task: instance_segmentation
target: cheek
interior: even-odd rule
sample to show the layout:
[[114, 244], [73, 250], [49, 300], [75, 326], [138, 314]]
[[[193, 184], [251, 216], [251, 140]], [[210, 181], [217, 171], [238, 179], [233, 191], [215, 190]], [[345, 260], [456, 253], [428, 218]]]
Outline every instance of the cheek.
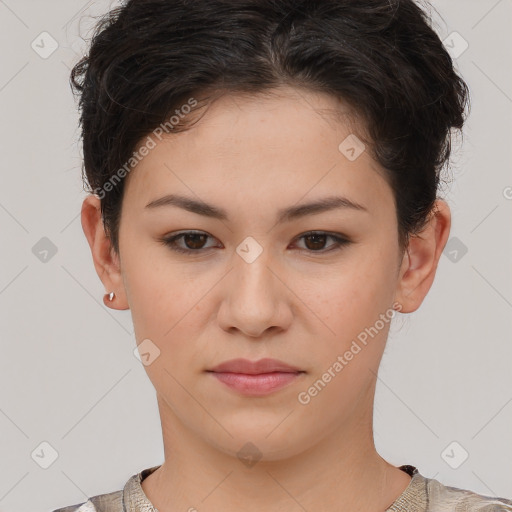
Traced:
[[378, 319], [381, 313], [385, 313], [392, 305], [394, 293], [394, 284], [385, 259], [378, 260], [368, 257], [359, 258], [357, 263], [342, 269], [335, 273], [327, 281], [317, 284], [315, 294], [315, 309], [319, 311], [324, 322], [339, 336], [344, 339], [351, 336], [356, 336], [359, 331], [372, 324]]
[[[348, 272], [339, 273], [329, 281], [329, 285], [317, 289], [314, 295], [315, 303], [311, 306], [328, 328], [324, 329], [326, 336], [320, 336], [321, 342], [315, 344], [316, 371], [310, 383], [321, 389], [325, 383], [325, 388], [314, 401], [319, 410], [331, 410], [333, 402], [337, 408], [348, 413], [372, 394], [371, 387], [377, 373], [394, 313], [392, 309], [392, 286], [384, 263], [377, 264], [369, 259], [360, 262]], [[331, 418], [334, 423], [338, 412], [330, 411]]]
[[155, 258], [149, 258], [150, 254], [139, 247], [124, 255], [123, 262], [123, 277], [135, 332], [137, 344], [148, 338], [153, 341], [160, 347], [165, 333], [177, 322], [178, 311], [181, 301], [176, 298], [180, 296], [179, 282], [169, 276], [169, 268], [165, 271]]
[[208, 289], [203, 290], [186, 280], [182, 279], [179, 272], [172, 271], [168, 268], [164, 271], [155, 266], [138, 265], [137, 261], [144, 261], [133, 259], [133, 265], [126, 267], [131, 312], [137, 344], [146, 343], [150, 353], [156, 354], [149, 364], [145, 365], [145, 370], [155, 389], [164, 395], [173, 397], [174, 402], [186, 401], [187, 397], [178, 383], [192, 382], [196, 374], [202, 370], [201, 364], [203, 360], [202, 347], [197, 344], [202, 328], [195, 306]]
[[198, 342], [208, 320], [201, 312], [208, 300], [208, 293], [218, 280], [218, 276], [205, 275], [203, 279], [197, 276], [193, 279], [163, 256], [147, 258], [148, 254], [138, 249], [125, 259], [124, 266], [125, 280], [137, 344], [147, 339], [156, 345], [159, 355], [153, 364], [145, 367], [153, 383], [161, 378], [168, 380], [169, 375], [161, 372], [165, 369], [173, 375], [192, 374], [196, 371], [200, 371], [201, 352], [204, 348]]

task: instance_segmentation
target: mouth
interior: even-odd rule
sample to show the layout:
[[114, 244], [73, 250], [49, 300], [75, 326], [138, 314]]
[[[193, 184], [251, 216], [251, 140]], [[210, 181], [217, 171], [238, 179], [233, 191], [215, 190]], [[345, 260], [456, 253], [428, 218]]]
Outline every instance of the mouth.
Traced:
[[272, 372], [255, 374], [251, 374], [227, 372], [208, 372], [219, 381], [228, 387], [244, 395], [253, 396], [264, 396], [283, 388], [293, 382], [306, 373], [305, 371], [289, 372]]
[[307, 372], [277, 359], [264, 358], [254, 362], [246, 359], [232, 359], [205, 371], [213, 376], [219, 381], [231, 389], [248, 396], [263, 396], [281, 389], [296, 380]]

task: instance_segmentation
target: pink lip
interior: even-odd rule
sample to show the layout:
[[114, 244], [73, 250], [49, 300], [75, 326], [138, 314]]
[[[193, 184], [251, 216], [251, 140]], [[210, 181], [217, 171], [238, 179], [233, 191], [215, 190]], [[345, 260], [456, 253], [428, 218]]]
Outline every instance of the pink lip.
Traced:
[[276, 359], [264, 358], [254, 362], [243, 358], [237, 358], [221, 363], [207, 371], [219, 372], [240, 373], [252, 375], [275, 372], [282, 372], [293, 373], [300, 372], [301, 370], [282, 361]]
[[263, 396], [279, 389], [285, 386], [306, 372], [278, 360], [265, 358], [254, 362], [244, 359], [234, 359], [221, 364], [208, 371], [220, 381], [229, 387], [245, 395], [254, 396]]

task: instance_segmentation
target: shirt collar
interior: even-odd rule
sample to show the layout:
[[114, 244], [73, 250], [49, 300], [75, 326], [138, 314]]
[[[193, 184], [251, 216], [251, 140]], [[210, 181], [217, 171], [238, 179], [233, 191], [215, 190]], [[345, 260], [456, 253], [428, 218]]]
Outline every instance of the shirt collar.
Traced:
[[[399, 469], [409, 474], [412, 478], [408, 486], [402, 493], [385, 512], [410, 512], [411, 510], [420, 511], [426, 510], [427, 498], [426, 479], [421, 475], [416, 467], [409, 465], [402, 465]], [[125, 485], [123, 491], [123, 506], [125, 512], [158, 512], [143, 491], [141, 481], [157, 469], [162, 465], [157, 465], [143, 470], [139, 473], [132, 476]]]

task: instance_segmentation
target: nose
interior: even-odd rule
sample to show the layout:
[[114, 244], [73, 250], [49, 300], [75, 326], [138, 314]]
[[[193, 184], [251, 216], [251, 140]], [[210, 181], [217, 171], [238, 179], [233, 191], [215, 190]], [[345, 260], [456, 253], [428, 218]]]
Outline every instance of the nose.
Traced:
[[270, 261], [265, 250], [256, 260], [249, 263], [235, 254], [233, 263], [234, 267], [225, 278], [222, 302], [218, 312], [218, 323], [226, 331], [238, 330], [247, 336], [256, 338], [264, 336], [266, 331], [276, 331], [287, 330], [292, 320], [292, 310], [289, 303], [292, 294], [285, 284], [286, 280], [277, 266]]

